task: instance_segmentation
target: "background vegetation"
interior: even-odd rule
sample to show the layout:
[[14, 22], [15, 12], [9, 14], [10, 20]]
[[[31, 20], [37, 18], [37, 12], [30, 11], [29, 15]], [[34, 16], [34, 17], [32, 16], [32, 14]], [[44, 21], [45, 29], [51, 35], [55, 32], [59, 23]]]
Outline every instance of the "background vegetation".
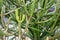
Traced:
[[[60, 40], [59, 37], [60, 39], [60, 0], [0, 0], [0, 39], [3, 40], [9, 40], [9, 37], [12, 36], [14, 37], [10, 38], [10, 40], [14, 40], [13, 39], [17, 40], [16, 37], [18, 37], [18, 40], [29, 40], [28, 37], [32, 40], [57, 40], [55, 39]], [[8, 25], [14, 25], [12, 27]], [[24, 33], [23, 31], [24, 29]]]

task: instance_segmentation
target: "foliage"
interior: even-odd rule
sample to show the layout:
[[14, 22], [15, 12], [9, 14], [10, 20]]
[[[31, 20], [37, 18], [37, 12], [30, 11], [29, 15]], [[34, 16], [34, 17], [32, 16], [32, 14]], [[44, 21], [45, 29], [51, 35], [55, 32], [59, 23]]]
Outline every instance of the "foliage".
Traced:
[[[3, 32], [3, 37], [5, 35], [7, 37], [12, 36], [10, 35], [14, 35], [14, 36], [11, 40], [18, 36], [18, 38], [19, 40], [23, 39], [28, 40], [27, 36], [28, 37], [32, 39], [30, 40], [46, 40], [47, 37], [49, 37], [49, 40], [54, 40], [59, 38], [60, 37], [60, 33], [59, 32], [59, 36], [55, 33], [58, 28], [59, 28], [60, 24], [60, 8], [59, 4], [60, 6], [60, 1], [58, 0], [3, 0], [5, 1], [1, 0], [0, 3], [1, 3], [0, 6], [1, 4], [0, 9], [0, 13], [1, 11], [0, 16], [0, 24], [2, 25], [2, 29], [0, 29], [0, 30], [4, 29], [6, 32], [7, 33]], [[13, 23], [14, 27], [10, 28], [9, 27], [9, 23], [10, 25], [11, 21], [15, 22]], [[9, 18], [7, 20], [9, 21], [5, 22], [4, 19], [4, 18]], [[24, 31], [23, 33], [21, 29], [24, 29]], [[0, 36], [1, 34], [2, 32], [0, 32]], [[24, 36], [26, 37], [23, 37]]]

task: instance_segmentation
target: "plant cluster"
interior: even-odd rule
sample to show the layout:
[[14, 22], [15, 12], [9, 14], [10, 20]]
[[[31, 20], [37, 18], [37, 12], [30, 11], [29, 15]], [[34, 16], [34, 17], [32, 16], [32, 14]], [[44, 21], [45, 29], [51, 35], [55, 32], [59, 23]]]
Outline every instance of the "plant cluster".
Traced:
[[[1, 24], [0, 32], [0, 39], [5, 40], [6, 37], [9, 37], [14, 35], [15, 36], [10, 39], [11, 40], [12, 40], [16, 38], [17, 36], [18, 38], [18, 40], [28, 40], [28, 36], [31, 40], [53, 40], [57, 39], [60, 40], [58, 38], [60, 37], [60, 33], [59, 32], [60, 32], [58, 29], [58, 32], [57, 32], [56, 32], [59, 27], [60, 29], [60, 0], [0, 0], [0, 26]], [[13, 26], [14, 27], [9, 28], [10, 23], [11, 24], [13, 24]], [[6, 23], [5, 20], [3, 19], [7, 18], [7, 19]], [[24, 29], [24, 32], [22, 32], [22, 29]], [[13, 20], [13, 23], [12, 22]]]

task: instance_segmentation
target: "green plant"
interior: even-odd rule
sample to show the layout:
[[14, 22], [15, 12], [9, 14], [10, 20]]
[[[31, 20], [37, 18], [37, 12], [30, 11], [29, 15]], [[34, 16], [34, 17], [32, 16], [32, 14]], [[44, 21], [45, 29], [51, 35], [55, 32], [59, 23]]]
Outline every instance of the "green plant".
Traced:
[[[0, 16], [0, 23], [5, 31], [7, 32], [4, 33], [3, 31], [3, 36], [8, 37], [12, 35], [14, 35], [14, 37], [10, 40], [12, 40], [16, 37], [18, 36], [18, 40], [22, 39], [22, 40], [26, 39], [24, 40], [28, 40], [27, 36], [28, 37], [32, 40], [48, 40], [46, 38], [48, 37], [49, 40], [54, 40], [59, 38], [60, 37], [60, 33], [57, 35], [55, 35], [55, 31], [57, 30], [58, 26], [60, 26], [60, 15], [59, 8], [60, 10], [59, 6], [60, 4], [59, 0], [4, 0], [4, 1], [3, 3], [3, 0], [1, 1], [0, 2], [1, 2], [0, 6], [1, 4], [0, 9], [0, 13], [1, 11]], [[17, 24], [13, 26], [15, 27], [9, 28], [9, 25], [11, 22], [12, 21], [16, 22], [12, 24]], [[8, 21], [6, 22], [4, 21], [4, 17], [8, 18]], [[54, 8], [52, 12], [49, 12], [52, 10], [50, 10], [53, 6]], [[25, 30], [23, 34], [21, 29], [24, 29]], [[4, 7], [5, 5], [5, 9]], [[16, 27], [16, 31], [15, 29]], [[23, 37], [24, 35], [25, 37]]]

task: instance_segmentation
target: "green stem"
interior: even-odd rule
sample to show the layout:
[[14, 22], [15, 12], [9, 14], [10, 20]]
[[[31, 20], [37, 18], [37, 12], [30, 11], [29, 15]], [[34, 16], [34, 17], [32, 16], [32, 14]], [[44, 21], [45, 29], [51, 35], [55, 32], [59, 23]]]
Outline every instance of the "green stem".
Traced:
[[[28, 29], [29, 23], [27, 15], [26, 17], [26, 25], [25, 29], [26, 35], [28, 35]], [[29, 40], [28, 39], [26, 36], [25, 40]]]
[[[37, 40], [40, 40], [40, 32], [37, 32]], [[40, 29], [40, 25], [39, 27], [40, 24], [39, 23], [37, 25], [37, 29]], [[37, 17], [38, 22], [39, 22], [39, 19], [38, 21], [39, 17], [39, 13], [38, 12]]]
[[21, 24], [22, 23], [18, 22], [18, 36], [19, 40], [21, 40]]
[[2, 7], [1, 14], [1, 18], [2, 24], [5, 29], [6, 26], [4, 20], [4, 9]]
[[8, 31], [8, 27], [10, 22], [11, 22], [11, 17], [10, 17], [7, 22], [6, 27], [6, 33]]
[[26, 15], [28, 15], [28, 11], [26, 7], [25, 0], [23, 0], [24, 7], [23, 7]]

